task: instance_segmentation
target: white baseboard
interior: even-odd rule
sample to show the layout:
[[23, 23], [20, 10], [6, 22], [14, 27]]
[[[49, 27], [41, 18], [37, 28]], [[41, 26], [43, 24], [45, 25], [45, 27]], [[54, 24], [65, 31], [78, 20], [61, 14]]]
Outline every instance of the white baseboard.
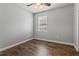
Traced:
[[79, 51], [78, 49], [77, 46], [74, 45], [74, 49], [75, 48], [78, 53]]
[[29, 39], [16, 43], [6, 47], [0, 49], [0, 51], [4, 51], [5, 50], [13, 47], [19, 45], [28, 41], [33, 40], [31, 39], [33, 38]]
[[40, 38], [34, 38], [32, 39], [42, 40], [50, 42], [53, 42], [63, 44], [69, 45], [73, 46], [76, 50], [78, 52], [79, 52], [78, 48], [72, 43], [64, 42], [51, 40]]
[[13, 47], [21, 44], [31, 40], [33, 39], [42, 40], [50, 42], [52, 42], [64, 44], [70, 45], [75, 46], [73, 47], [77, 50], [75, 51], [79, 51], [77, 47], [72, 43], [70, 43], [58, 41], [51, 40], [38, 38], [33, 38], [29, 39], [19, 42], [15, 44], [13, 44], [11, 45], [0, 49], [0, 51], [4, 51], [5, 50]]
[[32, 39], [42, 40], [52, 42], [63, 44], [70, 45], [74, 46], [73, 45], [73, 43], [64, 42], [58, 41], [51, 40], [40, 38], [34, 38]]

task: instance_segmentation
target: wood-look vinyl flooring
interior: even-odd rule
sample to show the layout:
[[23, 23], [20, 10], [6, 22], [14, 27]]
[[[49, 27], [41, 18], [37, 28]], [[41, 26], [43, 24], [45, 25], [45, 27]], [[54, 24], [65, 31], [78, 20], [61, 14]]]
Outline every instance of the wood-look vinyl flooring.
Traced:
[[75, 49], [73, 46], [62, 44], [51, 42], [47, 42], [47, 41], [32, 39], [34, 40], [31, 40], [25, 43], [19, 45], [6, 50], [1, 52], [0, 53], [1, 56], [78, 56], [79, 55], [78, 51], [77, 53]]

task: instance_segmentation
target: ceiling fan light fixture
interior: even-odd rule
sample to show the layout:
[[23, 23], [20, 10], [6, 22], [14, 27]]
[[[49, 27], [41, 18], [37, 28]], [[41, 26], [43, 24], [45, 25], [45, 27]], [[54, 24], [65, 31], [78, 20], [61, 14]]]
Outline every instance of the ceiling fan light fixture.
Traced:
[[48, 3], [33, 3], [32, 6], [37, 9], [40, 10], [50, 6], [50, 4]]

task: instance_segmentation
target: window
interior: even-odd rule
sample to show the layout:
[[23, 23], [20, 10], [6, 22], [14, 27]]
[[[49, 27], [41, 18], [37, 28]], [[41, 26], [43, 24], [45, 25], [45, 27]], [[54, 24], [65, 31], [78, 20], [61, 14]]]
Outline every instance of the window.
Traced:
[[38, 19], [38, 31], [45, 32], [47, 32], [47, 16], [39, 16]]

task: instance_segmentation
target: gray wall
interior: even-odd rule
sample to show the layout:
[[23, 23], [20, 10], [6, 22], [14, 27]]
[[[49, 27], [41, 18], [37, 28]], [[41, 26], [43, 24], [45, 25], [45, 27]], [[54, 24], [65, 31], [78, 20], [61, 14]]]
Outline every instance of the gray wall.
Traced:
[[33, 30], [31, 29], [33, 29], [32, 24], [33, 26], [33, 17], [32, 13], [29, 12], [24, 9], [21, 8], [15, 4], [0, 4], [0, 48], [3, 48], [16, 43], [22, 41], [26, 40], [27, 39], [32, 38], [32, 34]]
[[77, 16], [78, 18], [78, 13], [77, 8], [78, 10], [77, 5], [78, 4], [74, 4], [74, 20], [73, 18], [74, 24], [73, 22], [74, 26], [74, 45], [78, 51], [78, 20]]
[[79, 2], [76, 7], [77, 8], [76, 15], [77, 19], [76, 17], [77, 21], [78, 31], [78, 37], [77, 42], [78, 40], [77, 44], [78, 42], [78, 52], [79, 50]]
[[79, 51], [79, 2], [78, 4], [74, 4], [74, 44], [77, 50]]
[[[57, 8], [47, 11], [40, 13], [35, 14], [34, 17], [34, 37], [37, 38], [42, 38], [50, 40], [59, 41], [64, 42], [73, 43], [73, 11], [74, 13], [73, 5], [68, 5], [70, 6], [66, 6], [58, 8]], [[45, 32], [38, 32], [37, 29], [37, 21], [38, 21], [37, 17], [39, 16], [43, 16], [44, 15], [48, 17], [48, 29], [47, 30], [49, 31]]]

